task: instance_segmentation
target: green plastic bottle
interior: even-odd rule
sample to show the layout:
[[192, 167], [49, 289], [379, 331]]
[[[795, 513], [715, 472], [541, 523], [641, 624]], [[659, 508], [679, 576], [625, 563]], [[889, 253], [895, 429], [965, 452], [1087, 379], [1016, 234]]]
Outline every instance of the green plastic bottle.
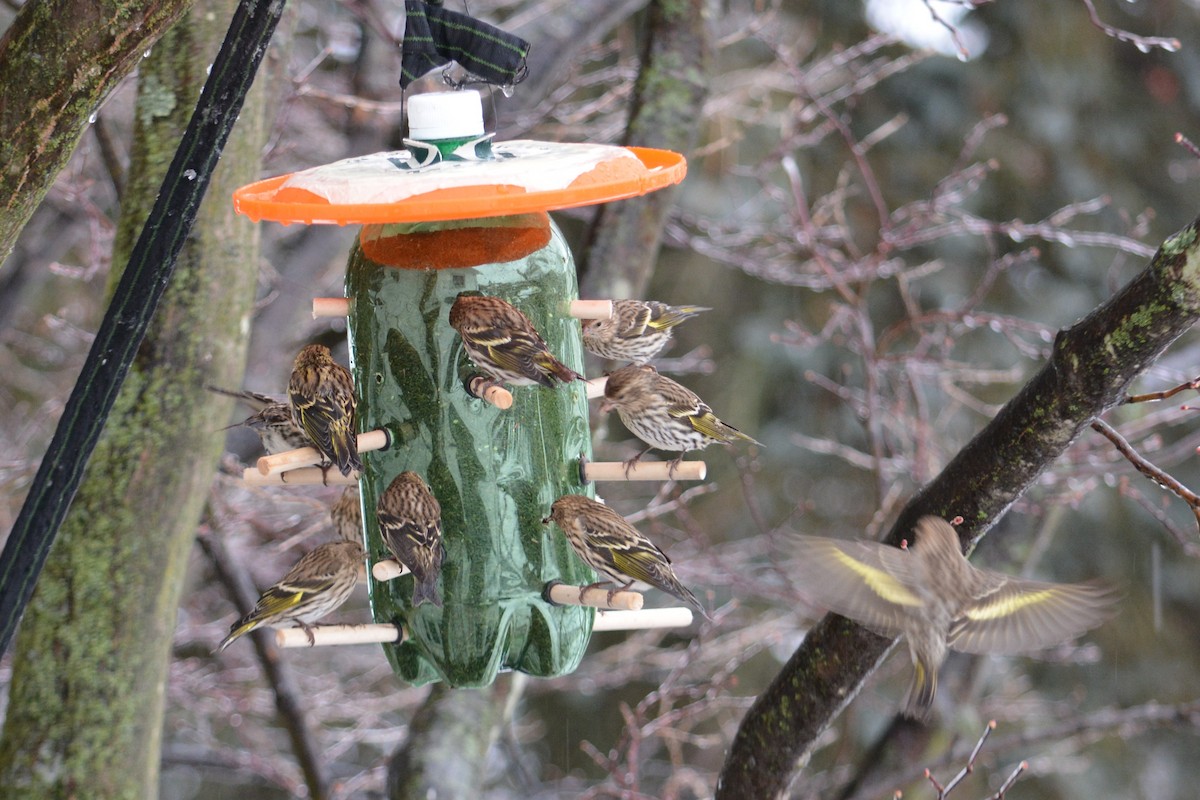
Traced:
[[490, 685], [498, 671], [512, 669], [547, 677], [572, 672], [587, 647], [595, 612], [592, 608], [552, 606], [541, 597], [548, 581], [585, 584], [596, 577], [575, 555], [559, 530], [542, 522], [555, 498], [567, 493], [594, 494], [580, 478], [580, 458], [591, 456], [586, 394], [580, 381], [550, 390], [539, 386], [512, 387], [513, 407], [503, 411], [469, 394], [464, 383], [476, 373], [447, 317], [458, 293], [471, 290], [502, 298], [525, 312], [562, 362], [582, 373], [583, 354], [579, 322], [567, 315], [568, 302], [578, 297], [574, 263], [560, 233], [545, 213], [462, 221], [364, 226], [351, 254], [347, 272], [351, 364], [359, 394], [359, 430], [388, 429], [393, 441], [386, 451], [365, 454], [361, 487], [366, 537], [372, 563], [386, 557], [374, 511], [379, 495], [398, 473], [412, 469], [425, 478], [441, 505], [446, 553], [440, 586], [443, 608], [427, 603], [412, 609], [413, 577], [370, 583], [374, 620], [399, 624], [407, 636], [401, 644], [384, 646], [398, 675], [415, 685], [439, 678], [454, 686], [475, 687]]

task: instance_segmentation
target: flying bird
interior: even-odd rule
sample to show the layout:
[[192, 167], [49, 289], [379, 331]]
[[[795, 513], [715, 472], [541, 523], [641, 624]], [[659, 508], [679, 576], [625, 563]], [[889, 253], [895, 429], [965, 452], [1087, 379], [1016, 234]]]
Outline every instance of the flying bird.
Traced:
[[902, 549], [881, 543], [795, 536], [795, 558], [789, 568], [798, 590], [816, 604], [854, 620], [883, 636], [905, 635], [915, 670], [904, 713], [911, 719], [927, 718], [936, 692], [938, 670], [950, 649], [971, 653], [1016, 653], [1042, 649], [1069, 639], [1103, 622], [1118, 596], [1112, 588], [1098, 583], [1055, 584], [1021, 579], [971, 565], [964, 556], [955, 529], [941, 518], [923, 517], [916, 525], [914, 543]]

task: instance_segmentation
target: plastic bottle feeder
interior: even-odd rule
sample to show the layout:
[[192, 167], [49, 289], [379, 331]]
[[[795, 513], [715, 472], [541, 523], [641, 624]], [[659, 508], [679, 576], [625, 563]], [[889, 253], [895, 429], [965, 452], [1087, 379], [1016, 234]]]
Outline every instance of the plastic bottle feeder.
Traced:
[[[584, 372], [580, 319], [608, 317], [612, 302], [579, 301], [574, 259], [547, 211], [637, 196], [681, 181], [687, 169], [682, 155], [662, 150], [524, 141], [493, 143], [484, 131], [479, 96], [467, 91], [418, 95], [410, 99], [411, 137], [404, 151], [362, 156], [248, 185], [233, 194], [236, 209], [257, 222], [363, 225], [349, 256], [344, 298], [316, 298], [314, 315], [347, 315], [350, 363], [359, 399], [358, 418], [364, 472], [344, 480], [359, 483], [374, 625], [313, 627], [317, 643], [381, 642], [397, 674], [415, 685], [440, 678], [453, 686], [486, 686], [500, 670], [515, 669], [544, 678], [569, 673], [578, 665], [593, 630], [687, 625], [692, 613], [684, 608], [644, 610], [637, 592], [580, 591], [596, 579], [556, 528], [541, 523], [555, 499], [570, 492], [594, 497], [593, 480], [626, 478], [621, 464], [592, 464], [587, 397], [602, 395], [602, 382], [505, 388], [480, 378], [448, 320], [449, 309], [462, 291], [500, 297], [524, 312], [565, 365]], [[439, 589], [444, 606], [412, 606], [413, 578], [392, 559], [381, 538], [375, 512], [377, 500], [396, 475], [410, 469], [424, 477], [441, 505], [445, 555]], [[306, 449], [265, 457], [245, 474], [248, 482], [297, 485], [321, 481], [317, 452]], [[630, 478], [666, 479], [665, 464], [645, 463]], [[703, 479], [703, 462], [684, 462], [675, 478]], [[310, 644], [302, 630], [279, 630], [281, 644]], [[334, 469], [328, 482], [343, 482]]]

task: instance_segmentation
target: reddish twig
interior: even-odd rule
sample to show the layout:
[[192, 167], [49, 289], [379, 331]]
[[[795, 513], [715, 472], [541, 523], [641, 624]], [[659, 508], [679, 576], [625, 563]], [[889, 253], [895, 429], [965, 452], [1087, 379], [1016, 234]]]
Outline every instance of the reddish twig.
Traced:
[[1147, 37], [1134, 34], [1103, 22], [1096, 11], [1093, 0], [1081, 0], [1087, 10], [1091, 23], [1107, 35], [1120, 41], [1132, 43], [1140, 52], [1148, 53], [1155, 48], [1160, 48], [1167, 52], [1175, 52], [1180, 49], [1181, 43], [1177, 38], [1169, 37]]
[[1098, 418], [1090, 424], [1092, 428], [1109, 439], [1121, 454], [1140, 472], [1165, 489], [1175, 494], [1187, 503], [1192, 512], [1196, 517], [1198, 526], [1200, 526], [1200, 496], [1193, 492], [1172, 476], [1140, 455], [1124, 437], [1111, 426]]
[[970, 774], [974, 771], [975, 762], [987, 739], [996, 726], [995, 720], [991, 720], [969, 755], [966, 763], [960, 770], [944, 787], [938, 783], [929, 769], [925, 769], [925, 775], [937, 792], [937, 799], [941, 800], [955, 788]]
[[1198, 377], [1166, 390], [1135, 395], [1127, 395], [1123, 401], [1126, 404], [1157, 401], [1169, 398], [1183, 391], [1190, 390], [1200, 390], [1200, 377]]

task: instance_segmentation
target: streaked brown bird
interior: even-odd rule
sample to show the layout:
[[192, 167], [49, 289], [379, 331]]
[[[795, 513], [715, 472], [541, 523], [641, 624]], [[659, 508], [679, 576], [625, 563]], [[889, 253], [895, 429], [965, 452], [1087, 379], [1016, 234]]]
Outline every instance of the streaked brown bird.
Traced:
[[359, 542], [340, 541], [322, 544], [302, 557], [281, 579], [262, 594], [252, 611], [232, 625], [229, 633], [216, 649], [222, 651], [238, 638], [260, 627], [298, 626], [304, 629], [311, 645], [316, 643], [309, 625], [343, 605], [354, 589], [366, 555]]
[[553, 389], [557, 384], [584, 379], [581, 375], [560, 362], [550, 351], [546, 343], [528, 318], [517, 308], [497, 297], [463, 294], [459, 294], [449, 313], [449, 324], [458, 332], [473, 363], [494, 379], [514, 385], [539, 385]]
[[247, 427], [258, 435], [267, 454], [271, 455], [296, 449], [313, 446], [311, 440], [296, 424], [292, 417], [290, 405], [286, 400], [245, 390], [241, 391], [233, 391], [210, 385], [205, 387], [212, 392], [236, 398], [255, 410], [255, 413], [241, 422], [222, 429], [227, 430], [234, 427]]
[[379, 499], [377, 505], [377, 517], [382, 538], [388, 549], [397, 560], [411, 571], [416, 581], [412, 601], [414, 608], [426, 600], [441, 608], [442, 601], [437, 591], [437, 581], [440, 574], [444, 555], [441, 526], [441, 507], [430, 488], [420, 476], [410, 470], [397, 475]]
[[595, 355], [609, 359], [645, 363], [655, 357], [669, 342], [677, 325], [698, 314], [712, 309], [696, 306], [672, 306], [660, 302], [626, 299], [614, 301], [612, 318], [592, 320], [583, 325], [582, 334], [584, 347]]
[[331, 520], [339, 539], [346, 541], [353, 541], [361, 543], [363, 538], [360, 499], [359, 491], [357, 486], [347, 486], [337, 501], [331, 506], [330, 511]]
[[322, 468], [326, 473], [331, 466], [336, 466], [343, 475], [349, 475], [351, 471], [362, 471], [362, 464], [357, 451], [356, 410], [357, 401], [351, 374], [346, 368], [335, 362], [328, 348], [314, 343], [302, 349], [295, 359], [288, 390], [293, 420], [307, 435], [324, 460]]
[[799, 591], [817, 605], [847, 617], [886, 637], [905, 636], [916, 672], [903, 714], [916, 720], [928, 717], [936, 690], [938, 671], [949, 649], [972, 653], [1018, 653], [1045, 648], [1076, 636], [1106, 620], [1119, 595], [1112, 588], [1098, 583], [1058, 584], [1025, 580], [972, 566], [964, 556], [955, 529], [943, 519], [925, 516], [916, 524], [914, 544], [903, 549], [875, 542], [796, 536], [795, 560], [790, 568]]
[[591, 585], [597, 587], [610, 583], [619, 585], [609, 593], [628, 589], [635, 582], [641, 582], [668, 593], [698, 610], [706, 619], [710, 618], [694, 594], [678, 580], [665, 553], [621, 516], [604, 504], [581, 495], [569, 494], [561, 497], [552, 504], [550, 516], [542, 520], [544, 524], [554, 521], [564, 532], [570, 544], [582, 560], [606, 579]]
[[713, 443], [730, 444], [738, 439], [761, 445], [754, 439], [720, 420], [695, 393], [674, 381], [659, 374], [654, 367], [647, 365], [629, 365], [613, 372], [608, 376], [605, 388], [605, 400], [600, 409], [602, 414], [615, 409], [626, 427], [650, 446], [624, 463], [627, 471], [652, 449], [679, 451], [680, 455], [671, 462], [671, 474], [688, 451], [703, 449]]

